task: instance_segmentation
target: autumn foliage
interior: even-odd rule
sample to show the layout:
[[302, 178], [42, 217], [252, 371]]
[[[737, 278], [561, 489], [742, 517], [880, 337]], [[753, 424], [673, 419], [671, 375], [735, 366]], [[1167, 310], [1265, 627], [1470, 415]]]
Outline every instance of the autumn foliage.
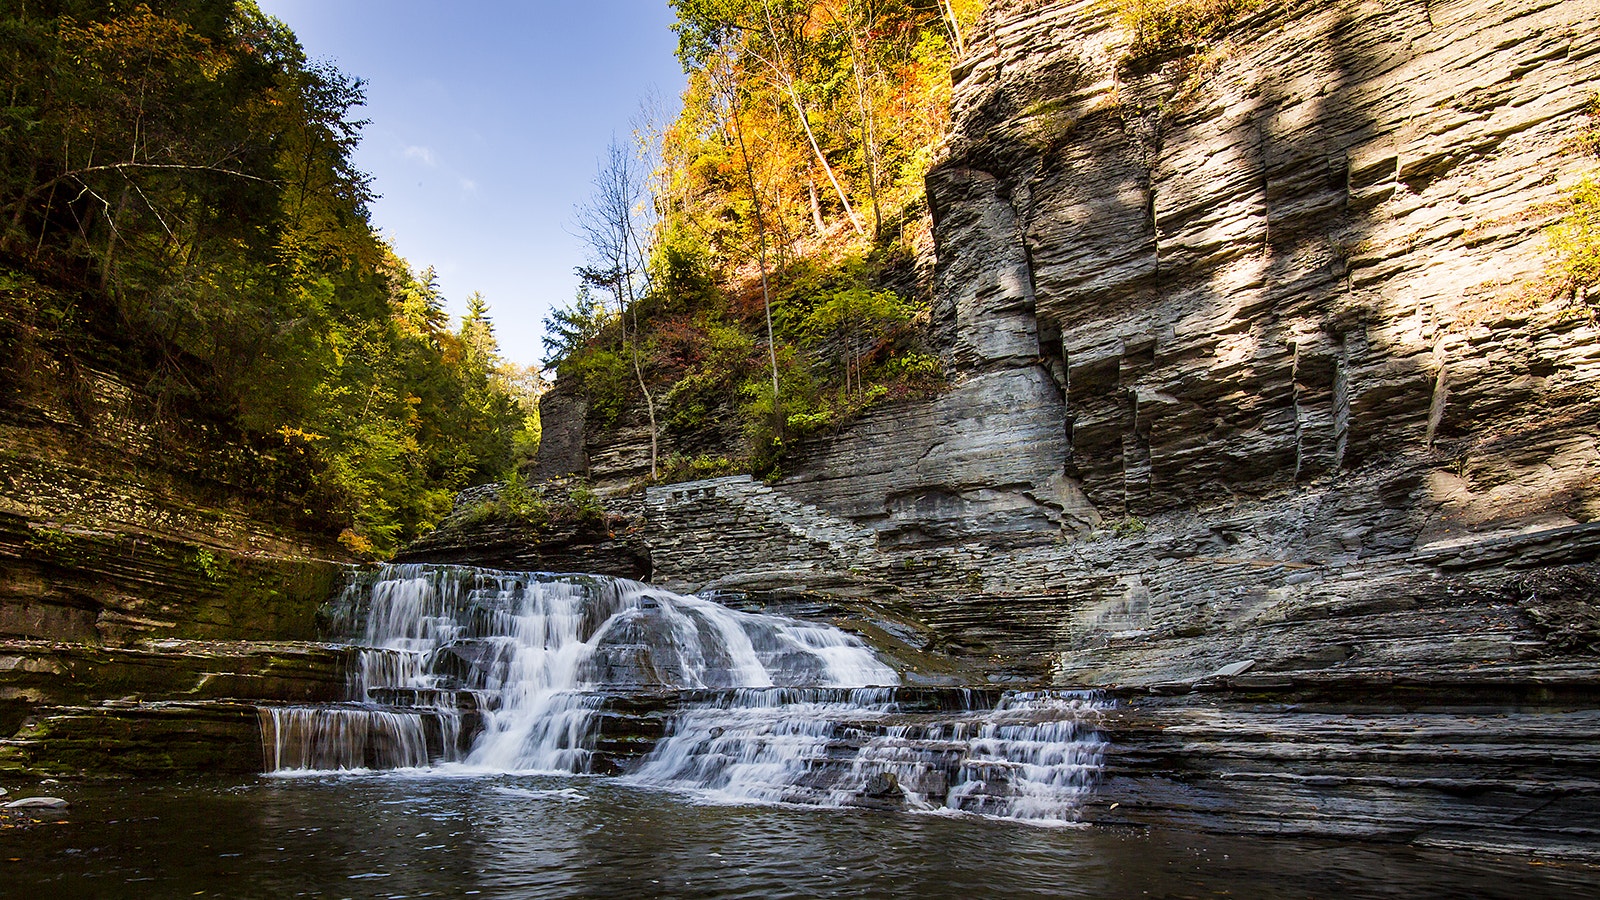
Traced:
[[[689, 77], [680, 114], [657, 132], [642, 135], [646, 149], [658, 154], [642, 228], [650, 242], [632, 301], [587, 294], [550, 321], [550, 359], [565, 380], [588, 396], [592, 428], [607, 429], [642, 401], [679, 449], [710, 448], [666, 467], [665, 477], [744, 468], [771, 475], [795, 440], [837, 427], [872, 404], [938, 389], [939, 363], [921, 350], [916, 322], [925, 303], [914, 261], [928, 228], [923, 182], [949, 121], [950, 73], [982, 4], [974, 0], [673, 0], [679, 57]], [[639, 389], [622, 376], [626, 358], [638, 348], [645, 363]]]

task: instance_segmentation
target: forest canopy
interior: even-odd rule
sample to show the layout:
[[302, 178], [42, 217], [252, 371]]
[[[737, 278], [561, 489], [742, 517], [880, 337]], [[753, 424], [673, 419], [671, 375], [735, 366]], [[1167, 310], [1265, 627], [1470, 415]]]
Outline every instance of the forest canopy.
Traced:
[[246, 0], [186, 0], [136, 5], [97, 0], [30, 0], [5, 4], [0, 16], [0, 283], [12, 321], [6, 340], [52, 341], [67, 348], [90, 332], [124, 347], [147, 392], [177, 431], [185, 419], [213, 415], [229, 423], [281, 477], [263, 479], [263, 490], [334, 532], [354, 551], [388, 553], [447, 512], [455, 489], [501, 474], [535, 441], [534, 375], [500, 360], [486, 303], [477, 297], [459, 328], [453, 330], [431, 270], [418, 274], [379, 238], [369, 220], [370, 184], [350, 161], [361, 127], [362, 83], [329, 65], [309, 61], [290, 29]]

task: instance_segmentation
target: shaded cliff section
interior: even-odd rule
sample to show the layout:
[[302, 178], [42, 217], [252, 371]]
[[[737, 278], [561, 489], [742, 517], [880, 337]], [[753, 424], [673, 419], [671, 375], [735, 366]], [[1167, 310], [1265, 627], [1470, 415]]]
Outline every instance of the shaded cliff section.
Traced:
[[[294, 467], [203, 412], [203, 404], [146, 392], [154, 371], [146, 351], [120, 346], [113, 323], [96, 321], [94, 304], [61, 297], [37, 306], [84, 318], [80, 328], [58, 329], [22, 314], [30, 307], [18, 289], [7, 289], [6, 302], [16, 304], [0, 332], [0, 640], [39, 640], [118, 645], [160, 638], [237, 640], [312, 639], [316, 634], [316, 610], [335, 590], [345, 555], [312, 513], [284, 503], [279, 479]], [[160, 365], [182, 366], [182, 359], [166, 359]]]
[[151, 388], [152, 382], [181, 383], [191, 360], [122, 341], [116, 321], [94, 297], [0, 281], [0, 449], [0, 771], [12, 777], [259, 772], [263, 763], [256, 702], [323, 702], [344, 699], [351, 653], [318, 643], [318, 611], [343, 581], [345, 555], [314, 511], [285, 499], [310, 490], [309, 478], [295, 488], [293, 451], [247, 440], [198, 399]]

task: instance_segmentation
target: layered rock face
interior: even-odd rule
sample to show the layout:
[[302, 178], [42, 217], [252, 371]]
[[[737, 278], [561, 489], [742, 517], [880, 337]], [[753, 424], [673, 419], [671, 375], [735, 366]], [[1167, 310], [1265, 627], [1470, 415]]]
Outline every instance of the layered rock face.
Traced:
[[[1126, 36], [1093, 4], [996, 4], [990, 40], [958, 73], [956, 124], [946, 162], [930, 180], [945, 278], [960, 280], [939, 292], [957, 366], [986, 366], [1028, 352], [1025, 306], [1037, 317], [1038, 356], [1053, 370], [1065, 395], [1069, 470], [1101, 516], [1145, 516], [1269, 496], [1377, 465], [1430, 461], [1440, 473], [1396, 499], [1440, 511], [1423, 538], [1487, 523], [1566, 524], [1595, 517], [1596, 358], [1593, 309], [1566, 296], [1547, 303], [1534, 286], [1548, 261], [1541, 229], [1555, 219], [1563, 193], [1592, 162], [1568, 150], [1600, 75], [1592, 3], [1414, 3], [1307, 8], [1272, 4], [1237, 24], [1213, 48], [1162, 64], [1129, 58]], [[1013, 340], [1014, 346], [995, 350], [996, 304]]]
[[[294, 529], [289, 511], [266, 508], [238, 483], [250, 466], [246, 451], [206, 433], [206, 423], [158, 426], [161, 415], [113, 368], [91, 369], [38, 349], [8, 360], [0, 391], [0, 638], [126, 643], [150, 638], [309, 639], [316, 635], [316, 608], [330, 596], [340, 577], [340, 549], [325, 538]], [[158, 436], [159, 427], [178, 431]]]
[[0, 735], [0, 771], [14, 775], [111, 775], [246, 774], [263, 771], [262, 740], [257, 704], [322, 703], [345, 699], [356, 652], [346, 647], [301, 643], [159, 640], [132, 647], [109, 647], [39, 641], [10, 641], [0, 644]]
[[[935, 322], [958, 387], [931, 404], [886, 410], [810, 451], [778, 488], [873, 531], [891, 572], [911, 546], [963, 569], [952, 549], [967, 543], [1010, 548], [956, 574], [1055, 610], [1058, 678], [1155, 681], [1200, 675], [1240, 654], [1277, 657], [1285, 667], [1366, 661], [1387, 666], [1460, 665], [1538, 655], [1537, 613], [1485, 603], [1486, 572], [1593, 560], [1600, 500], [1600, 341], [1584, 293], [1556, 292], [1540, 281], [1550, 261], [1542, 229], [1559, 215], [1565, 190], [1593, 163], [1570, 150], [1600, 76], [1593, 4], [1524, 2], [1494, 5], [1418, 3], [1261, 8], [1204, 50], [1164, 60], [1130, 57], [1130, 35], [1096, 3], [996, 3], [957, 78], [954, 132], [929, 184], [939, 251]], [[1350, 635], [1319, 634], [1313, 622], [1347, 618]]]
[[342, 581], [341, 550], [324, 537], [295, 527], [295, 511], [274, 506], [250, 482], [259, 459], [208, 423], [161, 412], [135, 385], [137, 376], [104, 346], [62, 349], [41, 341], [0, 341], [0, 607], [0, 771], [26, 775], [258, 772], [263, 762], [255, 703], [342, 699], [350, 654], [327, 646], [268, 642], [310, 640], [318, 634], [318, 609]]
[[[928, 184], [938, 250], [933, 331], [955, 385], [940, 398], [876, 409], [844, 432], [800, 447], [769, 503], [725, 486], [720, 502], [693, 488], [651, 489], [645, 533], [658, 580], [691, 588], [749, 570], [787, 569], [881, 578], [921, 603], [924, 621], [1001, 678], [1147, 685], [1191, 680], [1246, 657], [1261, 671], [1359, 667], [1415, 672], [1547, 663], [1593, 652], [1592, 567], [1600, 545], [1600, 344], [1590, 290], [1555, 290], [1544, 229], [1561, 215], [1566, 192], [1595, 162], [1573, 150], [1600, 80], [1595, 4], [1584, 2], [1267, 4], [1224, 27], [1209, 43], [1135, 54], [1131, 30], [1099, 3], [993, 2], [955, 75], [954, 130]], [[638, 441], [556, 441], [552, 467], [622, 473]], [[546, 432], [581, 429], [582, 410], [568, 397]]]
[[938, 248], [933, 332], [956, 386], [937, 400], [878, 409], [843, 433], [809, 444], [771, 486], [738, 479], [650, 488], [645, 513], [657, 579], [679, 588], [720, 587], [771, 600], [833, 591], [913, 610], [934, 649], [996, 680], [1113, 686], [1123, 706], [1107, 723], [1109, 781], [1093, 819], [1274, 831], [1310, 831], [1580, 851], [1600, 832], [1594, 708], [1600, 701], [1600, 345], [1591, 288], [1556, 290], [1544, 230], [1562, 214], [1565, 193], [1596, 163], [1572, 150], [1600, 81], [1600, 11], [1593, 2], [1265, 4], [1224, 28], [1208, 45], [1134, 55], [1131, 33], [1100, 3], [996, 0], [955, 75], [955, 128], [928, 184]]

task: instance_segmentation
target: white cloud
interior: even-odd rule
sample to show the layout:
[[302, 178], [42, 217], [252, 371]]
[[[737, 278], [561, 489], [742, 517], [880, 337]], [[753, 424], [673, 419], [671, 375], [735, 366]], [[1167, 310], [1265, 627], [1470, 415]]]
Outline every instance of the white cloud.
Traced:
[[403, 152], [403, 156], [408, 159], [413, 159], [422, 162], [425, 166], [434, 167], [437, 165], [433, 152], [429, 147], [412, 145], [406, 147]]

